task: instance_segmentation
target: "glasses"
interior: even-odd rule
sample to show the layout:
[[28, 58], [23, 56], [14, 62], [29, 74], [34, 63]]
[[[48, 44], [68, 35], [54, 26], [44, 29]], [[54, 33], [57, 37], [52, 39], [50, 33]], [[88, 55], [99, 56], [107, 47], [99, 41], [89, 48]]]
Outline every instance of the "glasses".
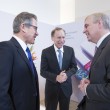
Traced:
[[32, 26], [35, 30], [36, 32], [38, 27], [31, 24], [25, 24], [23, 25]]

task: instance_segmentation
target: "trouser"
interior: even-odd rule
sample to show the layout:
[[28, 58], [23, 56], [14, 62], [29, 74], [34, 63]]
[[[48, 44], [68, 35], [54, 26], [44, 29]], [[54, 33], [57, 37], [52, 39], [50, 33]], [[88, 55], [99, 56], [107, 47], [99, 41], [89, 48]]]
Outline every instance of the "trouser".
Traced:
[[[57, 110], [57, 106], [59, 102], [59, 110], [69, 110], [70, 97], [68, 98], [65, 96], [61, 88], [60, 88], [57, 96], [53, 95], [50, 99], [50, 97], [46, 97], [45, 102], [46, 110]], [[46, 94], [45, 93], [45, 95], [46, 95]]]

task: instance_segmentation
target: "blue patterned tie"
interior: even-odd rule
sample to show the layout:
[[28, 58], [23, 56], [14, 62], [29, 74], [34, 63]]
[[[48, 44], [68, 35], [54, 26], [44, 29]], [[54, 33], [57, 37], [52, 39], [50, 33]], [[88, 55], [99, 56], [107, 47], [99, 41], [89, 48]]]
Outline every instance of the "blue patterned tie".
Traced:
[[27, 52], [30, 65], [35, 78], [36, 79], [37, 75], [36, 77], [36, 72], [34, 70], [34, 66], [31, 54], [29, 48], [27, 46], [26, 51]]
[[59, 49], [57, 50], [59, 54], [58, 55], [58, 60], [60, 69], [62, 69], [62, 57], [61, 50]]

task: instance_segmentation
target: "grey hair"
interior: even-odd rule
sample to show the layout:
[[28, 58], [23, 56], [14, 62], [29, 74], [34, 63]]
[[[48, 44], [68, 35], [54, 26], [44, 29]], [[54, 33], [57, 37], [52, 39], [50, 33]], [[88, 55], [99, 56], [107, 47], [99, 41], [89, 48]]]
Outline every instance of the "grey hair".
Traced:
[[[95, 13], [90, 15], [91, 16], [93, 16], [94, 22], [95, 23], [96, 23], [100, 20], [102, 20], [104, 28], [107, 29], [109, 29], [110, 31], [110, 16], [106, 15], [108, 14], [102, 13]], [[88, 17], [89, 17], [89, 16], [88, 15]]]
[[54, 37], [55, 32], [61, 30], [63, 30], [66, 35], [66, 33], [64, 29], [60, 27], [56, 27], [56, 28], [52, 30], [51, 35], [51, 37]]
[[22, 23], [26, 23], [31, 24], [33, 17], [36, 21], [37, 20], [37, 16], [31, 13], [26, 12], [22, 12], [16, 16], [13, 22], [13, 33], [17, 33], [20, 32], [20, 26]]

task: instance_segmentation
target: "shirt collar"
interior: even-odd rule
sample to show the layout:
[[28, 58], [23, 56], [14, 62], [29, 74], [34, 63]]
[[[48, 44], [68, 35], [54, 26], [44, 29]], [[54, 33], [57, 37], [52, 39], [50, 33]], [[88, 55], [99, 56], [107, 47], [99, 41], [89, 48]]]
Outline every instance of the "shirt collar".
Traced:
[[[54, 45], [55, 52], [58, 52], [56, 51], [60, 48], [58, 48]], [[63, 54], [64, 50], [62, 46], [60, 49]]]
[[19, 43], [23, 49], [25, 51], [26, 51], [27, 45], [24, 43], [26, 42], [24, 42], [18, 37], [14, 35], [13, 36]]
[[109, 31], [108, 33], [107, 33], [100, 38], [96, 45], [98, 48], [102, 42], [110, 33]]

